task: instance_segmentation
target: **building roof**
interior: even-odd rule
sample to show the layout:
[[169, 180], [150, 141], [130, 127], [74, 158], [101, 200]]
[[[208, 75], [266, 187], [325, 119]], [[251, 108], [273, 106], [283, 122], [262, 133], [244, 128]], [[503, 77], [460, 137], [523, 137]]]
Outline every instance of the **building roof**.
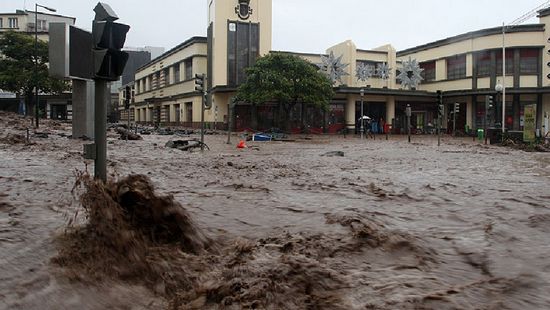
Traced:
[[[425, 44], [414, 47], [397, 52], [397, 56], [400, 57], [407, 55], [434, 48], [466, 40], [487, 36], [501, 34], [502, 32], [502, 26], [498, 27], [490, 28], [470, 32]], [[546, 29], [544, 24], [529, 24], [527, 25], [520, 25], [508, 28], [506, 28], [506, 33], [527, 32], [542, 32]]]
[[176, 53], [181, 50], [186, 48], [194, 44], [201, 43], [207, 43], [207, 37], [196, 36], [189, 39], [169, 50], [158, 57], [154, 59], [142, 66], [137, 69], [136, 72], [138, 72], [152, 64], [159, 61], [164, 59]]
[[538, 11], [538, 17], [541, 18], [539, 17], [544, 17], [550, 15], [550, 7], [543, 9]]

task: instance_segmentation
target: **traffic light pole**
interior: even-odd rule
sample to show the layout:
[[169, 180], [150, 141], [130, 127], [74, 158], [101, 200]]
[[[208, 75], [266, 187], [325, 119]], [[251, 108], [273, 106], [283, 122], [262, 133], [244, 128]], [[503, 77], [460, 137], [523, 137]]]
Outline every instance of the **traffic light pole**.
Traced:
[[100, 179], [104, 182], [106, 182], [107, 173], [106, 172], [106, 164], [107, 152], [106, 147], [107, 143], [106, 138], [107, 114], [106, 115], [107, 81], [96, 79], [95, 82], [95, 122], [94, 126], [95, 136], [95, 144], [96, 148], [94, 172], [95, 178]]
[[127, 111], [127, 128], [126, 141], [130, 140], [129, 139], [129, 135], [131, 131], [130, 126], [130, 108], [128, 108]]
[[456, 113], [456, 108], [454, 108], [453, 113], [453, 137], [456, 137], [456, 117], [457, 111]]
[[441, 116], [437, 118], [437, 146], [441, 146]]
[[233, 126], [233, 120], [234, 110], [236, 103], [235, 97], [232, 97], [230, 100], [228, 110], [228, 129], [227, 144], [231, 144], [231, 143], [230, 139]]
[[408, 103], [406, 109], [407, 125], [408, 141], [410, 144], [411, 140], [411, 124], [410, 120], [412, 115], [412, 111], [410, 106]]
[[484, 144], [487, 145], [487, 125], [489, 121], [489, 114], [488, 116], [489, 108], [489, 100], [487, 96], [486, 101], [485, 113], [484, 122], [484, 133], [483, 131], [484, 139]]
[[202, 95], [201, 96], [201, 133], [200, 137], [201, 141], [201, 151], [204, 151], [204, 138], [205, 124], [204, 120], [205, 106], [205, 98], [204, 94]]

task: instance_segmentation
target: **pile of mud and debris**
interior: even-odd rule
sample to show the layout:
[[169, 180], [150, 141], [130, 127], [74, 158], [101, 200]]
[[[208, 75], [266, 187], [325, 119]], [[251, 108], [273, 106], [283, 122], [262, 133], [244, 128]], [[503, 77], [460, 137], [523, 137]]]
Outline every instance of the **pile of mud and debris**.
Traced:
[[[327, 216], [327, 225], [338, 224], [344, 229], [344, 234], [314, 234], [281, 232], [277, 235], [255, 240], [224, 237], [210, 238], [195, 224], [187, 210], [172, 197], [157, 194], [150, 180], [143, 175], [132, 175], [118, 181], [100, 182], [85, 174], [78, 174], [74, 192], [83, 208], [84, 214], [74, 216], [66, 232], [58, 238], [59, 254], [51, 261], [61, 267], [65, 276], [72, 280], [96, 285], [105, 280], [116, 280], [143, 285], [164, 298], [171, 309], [263, 309], [348, 309], [352, 306], [344, 291], [355, 286], [350, 281], [349, 268], [344, 266], [351, 255], [358, 255], [365, 249], [379, 248], [383, 251], [392, 251], [404, 243], [417, 256], [432, 256], [429, 252], [413, 245], [402, 236], [394, 235], [382, 225], [359, 217]], [[78, 224], [76, 218], [81, 218], [85, 214], [85, 220]], [[420, 264], [428, 264], [434, 260], [427, 259]]]
[[521, 150], [527, 152], [550, 152], [550, 145], [542, 143], [527, 143], [515, 141], [512, 139], [507, 139], [501, 143], [500, 146], [509, 147], [514, 149]]

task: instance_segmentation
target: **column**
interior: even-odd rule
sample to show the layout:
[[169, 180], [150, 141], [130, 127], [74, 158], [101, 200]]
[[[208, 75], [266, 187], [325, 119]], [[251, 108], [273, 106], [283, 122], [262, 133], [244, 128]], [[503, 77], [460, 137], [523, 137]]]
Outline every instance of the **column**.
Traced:
[[386, 103], [386, 122], [390, 124], [392, 124], [392, 121], [395, 117], [395, 97], [391, 96], [392, 97], [388, 97]]
[[355, 131], [355, 125], [356, 121], [355, 117], [356, 113], [355, 109], [356, 101], [357, 97], [353, 95], [349, 95], [347, 99], [345, 110], [346, 120], [346, 126], [352, 133], [354, 129]]

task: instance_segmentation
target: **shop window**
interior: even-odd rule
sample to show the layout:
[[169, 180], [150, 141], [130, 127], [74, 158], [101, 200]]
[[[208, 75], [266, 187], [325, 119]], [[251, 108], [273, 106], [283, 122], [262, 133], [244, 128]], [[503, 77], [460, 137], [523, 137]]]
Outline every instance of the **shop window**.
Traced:
[[538, 74], [539, 62], [540, 49], [520, 49], [520, 74]]
[[425, 82], [426, 81], [435, 81], [436, 77], [436, 62], [434, 61], [430, 61], [428, 62], [424, 62], [420, 63], [420, 68], [423, 69], [421, 75]]
[[451, 80], [454, 79], [458, 79], [465, 78], [466, 76], [466, 55], [458, 55], [451, 57], [447, 58], [447, 79]]
[[488, 51], [482, 51], [484, 52], [477, 53], [476, 56], [476, 61], [477, 77], [482, 77], [489, 76], [491, 73], [491, 53]]

